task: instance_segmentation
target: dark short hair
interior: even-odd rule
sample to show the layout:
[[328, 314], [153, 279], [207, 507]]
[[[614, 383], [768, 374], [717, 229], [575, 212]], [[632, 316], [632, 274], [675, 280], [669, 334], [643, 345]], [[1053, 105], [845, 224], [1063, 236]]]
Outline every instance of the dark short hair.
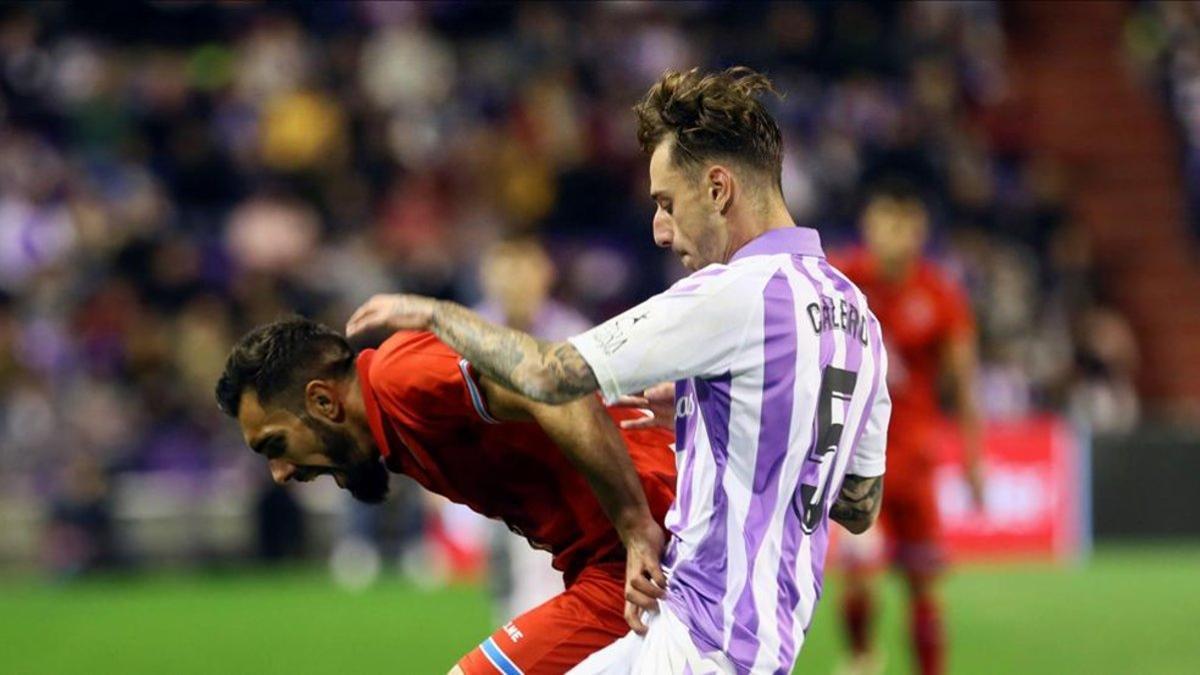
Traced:
[[865, 201], [869, 202], [876, 199], [889, 199], [902, 202], [917, 201], [924, 203], [928, 200], [919, 182], [907, 175], [901, 174], [887, 174], [876, 179], [869, 183], [865, 192]]
[[779, 95], [767, 77], [747, 67], [734, 67], [723, 71], [706, 73], [694, 68], [686, 72], [667, 71], [634, 108], [638, 124], [638, 139], [643, 151], [649, 154], [665, 139], [673, 138], [675, 143], [671, 159], [674, 166], [697, 168], [704, 162], [719, 158], [731, 159], [771, 176], [777, 188], [781, 186], [782, 156], [782, 136], [778, 125], [757, 97], [764, 92]]
[[237, 417], [242, 397], [247, 390], [252, 390], [263, 404], [283, 397], [287, 405], [299, 405], [303, 395], [298, 387], [314, 379], [344, 377], [353, 368], [354, 355], [346, 339], [339, 333], [315, 321], [296, 316], [281, 319], [254, 329], [241, 338], [233, 348], [226, 362], [224, 371], [216, 386], [216, 397], [220, 410], [232, 417]]

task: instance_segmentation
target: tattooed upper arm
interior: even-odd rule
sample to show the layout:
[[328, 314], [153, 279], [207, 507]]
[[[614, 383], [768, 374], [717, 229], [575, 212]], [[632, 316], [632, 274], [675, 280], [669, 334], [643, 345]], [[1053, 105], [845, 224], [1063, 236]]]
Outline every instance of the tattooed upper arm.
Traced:
[[551, 403], [559, 403], [577, 398], [596, 390], [599, 386], [594, 373], [590, 366], [574, 346], [567, 341], [557, 343], [539, 343], [539, 349], [542, 359], [543, 371], [548, 377], [545, 388], [549, 391], [543, 392], [549, 397], [538, 399]]
[[576, 399], [600, 388], [590, 365], [569, 342], [543, 342], [519, 331], [489, 323], [474, 313], [454, 303], [439, 302], [434, 309], [431, 329], [444, 341], [470, 361], [479, 370], [505, 387], [536, 401], [554, 404]]
[[847, 475], [838, 496], [830, 510], [830, 518], [841, 524], [853, 533], [858, 534], [865, 531], [872, 525], [880, 510], [883, 494], [883, 476], [865, 477], [854, 475]]

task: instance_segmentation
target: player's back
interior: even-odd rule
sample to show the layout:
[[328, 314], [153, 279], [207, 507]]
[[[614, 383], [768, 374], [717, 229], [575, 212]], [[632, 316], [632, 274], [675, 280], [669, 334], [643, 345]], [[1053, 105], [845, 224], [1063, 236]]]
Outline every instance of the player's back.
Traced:
[[[467, 362], [430, 333], [398, 333], [376, 350], [366, 350], [360, 357], [359, 370], [369, 411], [373, 411], [371, 425], [391, 470], [410, 475], [428, 489], [490, 517], [499, 518], [535, 545], [553, 552], [555, 567], [565, 572], [568, 584], [586, 563], [621, 560], [624, 554], [621, 543], [583, 475], [573, 467], [563, 452], [535, 422], [499, 422], [491, 415], [475, 374]], [[674, 495], [675, 468], [670, 433], [660, 430], [622, 431], [655, 517], [661, 521]], [[637, 416], [638, 412], [610, 410], [615, 419]]]
[[[791, 227], [765, 234], [738, 252], [729, 265], [712, 265], [683, 280], [663, 296], [697, 296], [695, 307], [726, 318], [730, 331], [704, 334], [722, 359], [692, 371], [698, 374], [677, 383], [677, 443], [683, 450], [679, 496], [666, 521], [674, 536], [666, 558], [672, 573], [667, 601], [674, 615], [682, 617], [700, 650], [726, 653], [739, 669], [768, 672], [792, 666], [821, 592], [828, 533], [828, 510], [846, 473], [875, 477], [883, 472], [883, 429], [887, 420], [886, 363], [879, 326], [861, 292], [825, 260], [815, 231]], [[631, 312], [653, 318], [655, 306]]]

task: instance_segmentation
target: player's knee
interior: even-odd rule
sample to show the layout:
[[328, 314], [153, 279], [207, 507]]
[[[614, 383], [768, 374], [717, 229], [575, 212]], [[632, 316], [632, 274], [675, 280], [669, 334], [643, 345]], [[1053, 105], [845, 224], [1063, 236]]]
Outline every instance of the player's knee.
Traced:
[[448, 671], [447, 675], [465, 675], [463, 670], [457, 665], [455, 665]]

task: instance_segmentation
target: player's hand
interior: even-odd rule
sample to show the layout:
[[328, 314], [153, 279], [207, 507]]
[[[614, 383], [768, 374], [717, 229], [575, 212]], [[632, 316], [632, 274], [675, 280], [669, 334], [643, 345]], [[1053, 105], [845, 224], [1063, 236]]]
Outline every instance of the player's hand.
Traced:
[[625, 618], [631, 629], [640, 635], [644, 635], [647, 628], [640, 618], [643, 611], [655, 612], [658, 608], [658, 600], [665, 596], [667, 581], [661, 567], [660, 556], [665, 546], [665, 533], [657, 523], [650, 521], [635, 534], [627, 537], [625, 543], [627, 551], [626, 595]]
[[389, 334], [401, 330], [427, 330], [431, 327], [436, 300], [421, 296], [398, 294], [383, 294], [373, 296], [353, 313], [346, 326], [346, 338], [354, 338], [366, 333], [385, 332]]
[[966, 468], [966, 479], [974, 508], [981, 513], [985, 508], [985, 484], [983, 467], [981, 462], [971, 462]]
[[674, 424], [675, 404], [675, 383], [667, 382], [656, 385], [645, 390], [641, 396], [621, 396], [611, 407], [637, 408], [650, 411], [651, 415], [641, 418], [620, 421], [620, 427], [624, 429], [640, 429], [656, 427], [673, 428]]

